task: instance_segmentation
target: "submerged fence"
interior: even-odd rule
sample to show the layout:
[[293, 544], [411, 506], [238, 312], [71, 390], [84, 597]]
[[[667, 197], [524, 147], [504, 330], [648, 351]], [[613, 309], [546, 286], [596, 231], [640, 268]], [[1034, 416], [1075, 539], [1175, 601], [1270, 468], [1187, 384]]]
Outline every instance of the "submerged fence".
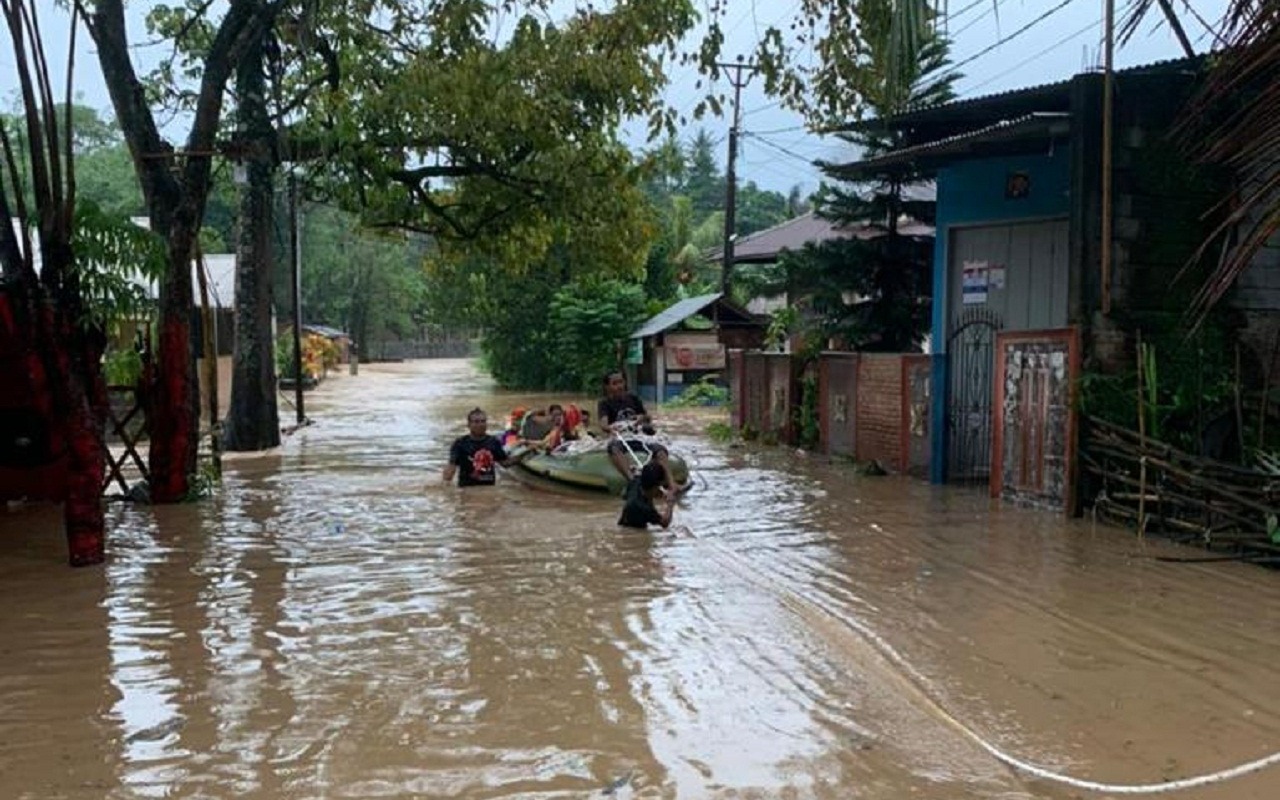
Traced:
[[445, 340], [394, 340], [371, 342], [359, 353], [362, 361], [397, 361], [415, 359], [450, 358], [465, 358], [477, 356], [479, 351], [476, 341], [471, 339], [449, 339]]
[[896, 471], [924, 474], [929, 470], [930, 432], [931, 359], [925, 354], [872, 354], [825, 352], [810, 367], [812, 399], [805, 396], [803, 367], [792, 355], [734, 350], [728, 354], [732, 425], [745, 433], [788, 444], [800, 443], [802, 409], [807, 404], [815, 415], [818, 432], [817, 448], [822, 452], [863, 461], [875, 460]]

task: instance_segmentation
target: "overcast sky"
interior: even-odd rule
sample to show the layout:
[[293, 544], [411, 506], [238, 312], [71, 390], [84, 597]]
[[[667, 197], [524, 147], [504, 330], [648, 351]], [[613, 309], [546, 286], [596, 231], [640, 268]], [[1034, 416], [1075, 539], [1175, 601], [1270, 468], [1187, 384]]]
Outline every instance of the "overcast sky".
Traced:
[[[966, 77], [957, 86], [962, 97], [972, 97], [1063, 79], [1092, 67], [1099, 61], [1103, 0], [946, 0], [951, 15], [946, 25], [953, 39], [952, 58]], [[837, 160], [850, 157], [838, 141], [807, 134], [800, 117], [764, 95], [758, 78], [742, 92], [743, 134], [738, 171], [740, 179], [783, 192], [798, 183], [806, 194], [816, 188], [822, 174], [810, 163], [816, 159]], [[770, 26], [784, 27], [801, 3], [796, 0], [726, 0], [724, 61], [750, 53], [762, 32]], [[1178, 57], [1182, 52], [1166, 25], [1140, 31], [1134, 40], [1117, 52], [1118, 68]], [[78, 36], [75, 85], [82, 102], [104, 109], [111, 108], [88, 35], [82, 30]], [[65, 61], [69, 17], [49, 0], [39, 0], [50, 62], [57, 71]], [[693, 70], [673, 72], [666, 99], [688, 115], [703, 94], [695, 86], [698, 77]], [[717, 143], [722, 164], [726, 147], [724, 140], [729, 124], [726, 118], [708, 117], [692, 123], [685, 135], [691, 138], [698, 126], [705, 127]], [[16, 87], [11, 50], [0, 44], [0, 97], [11, 98]], [[1220, 20], [1228, 0], [1190, 0], [1189, 5], [1207, 22]], [[141, 20], [152, 3], [130, 3], [131, 38], [141, 43], [146, 35]], [[136, 63], [147, 64], [167, 54], [168, 48], [160, 45], [134, 48]], [[1203, 25], [1191, 18], [1187, 30], [1200, 51], [1213, 44]], [[643, 145], [639, 133], [628, 136], [634, 146]], [[179, 138], [186, 129], [170, 132]], [[1127, 0], [1116, 0], [1123, 9]]]

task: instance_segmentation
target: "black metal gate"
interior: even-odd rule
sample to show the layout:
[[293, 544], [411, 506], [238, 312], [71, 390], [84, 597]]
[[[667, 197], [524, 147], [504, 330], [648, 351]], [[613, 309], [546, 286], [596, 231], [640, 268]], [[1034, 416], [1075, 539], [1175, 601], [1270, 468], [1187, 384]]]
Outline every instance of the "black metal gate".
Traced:
[[1004, 326], [999, 314], [985, 306], [965, 310], [954, 320], [947, 344], [949, 394], [947, 408], [947, 475], [950, 482], [983, 482], [989, 479], [992, 457], [994, 350], [996, 334]]

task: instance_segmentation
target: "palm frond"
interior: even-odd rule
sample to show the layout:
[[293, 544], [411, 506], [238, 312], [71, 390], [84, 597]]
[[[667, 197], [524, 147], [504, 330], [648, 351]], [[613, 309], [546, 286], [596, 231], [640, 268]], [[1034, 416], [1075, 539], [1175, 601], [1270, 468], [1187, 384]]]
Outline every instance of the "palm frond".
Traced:
[[[1202, 160], [1232, 169], [1240, 186], [1210, 240], [1198, 250], [1194, 258], [1197, 262], [1211, 247], [1223, 245], [1223, 256], [1204, 282], [1189, 312], [1196, 325], [1222, 299], [1262, 250], [1280, 231], [1280, 114], [1280, 82], [1274, 77], [1280, 74], [1280, 0], [1234, 0], [1223, 23], [1230, 46], [1221, 53], [1189, 109], [1186, 121], [1179, 128], [1181, 135], [1200, 141], [1198, 153]], [[1206, 118], [1216, 120], [1206, 127], [1198, 122]]]

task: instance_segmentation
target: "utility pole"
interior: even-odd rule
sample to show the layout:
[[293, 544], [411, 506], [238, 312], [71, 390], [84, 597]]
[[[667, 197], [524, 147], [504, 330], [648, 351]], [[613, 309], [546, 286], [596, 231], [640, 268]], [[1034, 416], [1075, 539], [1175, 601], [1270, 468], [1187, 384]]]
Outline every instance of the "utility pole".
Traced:
[[[740, 93], [757, 67], [754, 63], [746, 63], [740, 55], [736, 63], [717, 63], [717, 68], [734, 71], [730, 81], [734, 88], [733, 111], [732, 122], [728, 137], [728, 152], [726, 174], [726, 200], [721, 283], [721, 293], [727, 297], [734, 260], [734, 246], [736, 222], [736, 161], [741, 118], [740, 105]], [[748, 73], [744, 79], [744, 69]]]

